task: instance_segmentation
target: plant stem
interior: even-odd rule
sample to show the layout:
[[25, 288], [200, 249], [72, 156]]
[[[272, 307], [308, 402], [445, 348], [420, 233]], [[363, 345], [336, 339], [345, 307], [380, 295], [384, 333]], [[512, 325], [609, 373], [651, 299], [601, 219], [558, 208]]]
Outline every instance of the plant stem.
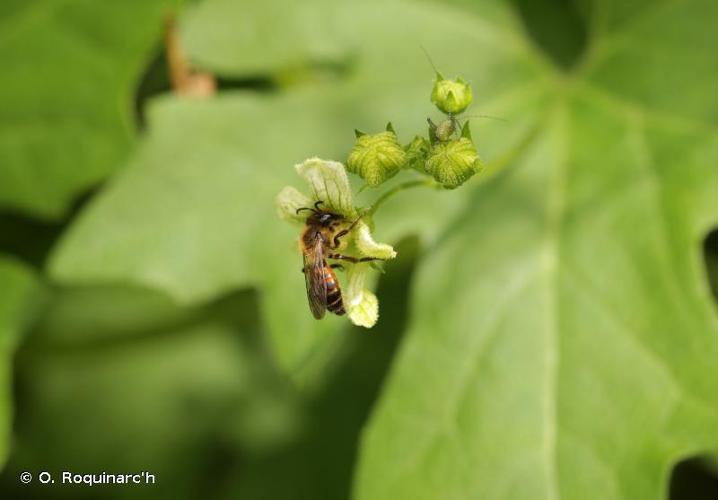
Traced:
[[165, 52], [171, 85], [174, 92], [184, 95], [203, 97], [215, 94], [217, 85], [214, 76], [208, 73], [196, 71], [191, 67], [189, 60], [182, 46], [176, 25], [174, 15], [168, 14], [165, 19]]
[[366, 213], [368, 215], [373, 215], [382, 203], [396, 194], [402, 191], [416, 187], [422, 187], [420, 186], [436, 188], [440, 185], [432, 179], [423, 179], [421, 180], [409, 181], [395, 186], [391, 189], [381, 195], [369, 208]]

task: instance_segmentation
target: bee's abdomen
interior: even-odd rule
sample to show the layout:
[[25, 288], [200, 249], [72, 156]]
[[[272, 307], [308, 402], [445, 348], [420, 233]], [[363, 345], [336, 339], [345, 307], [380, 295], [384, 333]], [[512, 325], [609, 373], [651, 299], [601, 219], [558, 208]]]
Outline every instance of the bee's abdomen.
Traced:
[[327, 309], [337, 315], [341, 315], [345, 314], [345, 310], [343, 306], [342, 294], [334, 272], [328, 265], [325, 265], [324, 270], [324, 276], [327, 292]]

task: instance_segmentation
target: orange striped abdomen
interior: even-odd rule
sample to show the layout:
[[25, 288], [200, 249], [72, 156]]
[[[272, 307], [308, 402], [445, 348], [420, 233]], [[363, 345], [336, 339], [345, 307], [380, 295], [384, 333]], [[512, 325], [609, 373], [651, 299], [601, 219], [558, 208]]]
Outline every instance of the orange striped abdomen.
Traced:
[[334, 272], [330, 266], [325, 263], [324, 268], [324, 279], [326, 286], [327, 293], [326, 297], [327, 309], [337, 315], [341, 315], [345, 314], [345, 310], [343, 304], [342, 296], [338, 281]]

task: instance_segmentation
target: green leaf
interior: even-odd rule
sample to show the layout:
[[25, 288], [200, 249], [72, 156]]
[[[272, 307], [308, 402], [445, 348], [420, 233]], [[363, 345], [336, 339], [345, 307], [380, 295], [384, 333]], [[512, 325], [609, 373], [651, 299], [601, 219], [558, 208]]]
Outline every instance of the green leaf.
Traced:
[[35, 277], [31, 271], [18, 263], [0, 256], [0, 411], [0, 466], [4, 465], [8, 454], [10, 445], [13, 408], [12, 393], [12, 364], [15, 350], [30, 318], [34, 303], [38, 297], [38, 287]]
[[0, 60], [4, 61], [0, 83], [0, 207], [24, 211], [43, 218], [57, 218], [63, 214], [75, 196], [117, 169], [130, 150], [134, 132], [133, 90], [161, 33], [163, 16], [171, 0], [133, 0], [118, 2], [4, 0], [0, 16]]
[[383, 396], [365, 434], [354, 493], [358, 500], [499, 498], [504, 499], [665, 499], [670, 467], [684, 457], [715, 449], [718, 444], [718, 380], [714, 377], [718, 348], [718, 320], [698, 251], [708, 229], [718, 222], [718, 60], [718, 35], [710, 27], [718, 12], [714, 2], [688, 1], [649, 4], [617, 25], [601, 25], [614, 11], [608, 2], [596, 2], [596, 33], [592, 50], [575, 76], [557, 75], [553, 102], [545, 107], [540, 132], [506, 170], [473, 192], [472, 199], [423, 264], [415, 288], [411, 327]]
[[[718, 354], [718, 321], [698, 253], [706, 231], [718, 221], [718, 69], [716, 32], [711, 23], [718, 13], [713, 1], [649, 3], [593, 2], [590, 49], [570, 75], [557, 72], [531, 45], [510, 2], [471, 2], [468, 11], [436, 2], [371, 2], [337, 7], [338, 22], [325, 18], [306, 25], [321, 35], [339, 27], [357, 53], [354, 66], [341, 82], [260, 96], [232, 92], [204, 102], [159, 99], [150, 113], [150, 131], [128, 169], [113, 180], [73, 226], [51, 261], [52, 276], [68, 283], [128, 282], [160, 289], [187, 303], [202, 302], [248, 286], [259, 289], [261, 315], [281, 367], [303, 380], [335, 354], [343, 319], [313, 322], [306, 307], [295, 232], [275, 219], [273, 196], [286, 184], [299, 185], [291, 165], [313, 155], [341, 160], [352, 145], [351, 129], [376, 130], [389, 118], [407, 138], [420, 133], [428, 113], [427, 66], [418, 47], [424, 44], [443, 70], [462, 74], [470, 83], [479, 111], [507, 121], [476, 124], [477, 151], [487, 160], [486, 176], [453, 192], [405, 192], [385, 204], [375, 218], [377, 241], [391, 241], [415, 232], [428, 249], [414, 288], [408, 335], [363, 438], [354, 494], [358, 500], [504, 498], [658, 499], [664, 497], [670, 466], [685, 456], [718, 448], [718, 382], [713, 375]], [[228, 5], [187, 20], [188, 48], [200, 66], [234, 77], [284, 69], [280, 51], [241, 41], [248, 31], [222, 28], [222, 38], [211, 39], [213, 27], [231, 24]], [[75, 388], [50, 370], [42, 380]], [[317, 11], [313, 2], [286, 18]], [[247, 23], [260, 11], [246, 9]], [[178, 356], [177, 367], [191, 358]], [[217, 355], [228, 349], [222, 340]]]
[[276, 74], [283, 71], [297, 70], [301, 67], [315, 63], [339, 63], [346, 57], [349, 51], [348, 41], [339, 19], [340, 7], [328, 0], [312, 1], [299, 3], [292, 0], [272, 0], [268, 2], [237, 2], [233, 0], [206, 0], [193, 5], [181, 26], [182, 39], [186, 41], [188, 54], [193, 61], [201, 66], [209, 66], [218, 72], [230, 76]]
[[[103, 287], [62, 288], [56, 291], [28, 341], [15, 370], [24, 393], [17, 406], [23, 417], [15, 435], [16, 450], [8, 464], [7, 477], [17, 478], [22, 470], [32, 470], [40, 464], [57, 479], [64, 470], [90, 471], [101, 462], [103, 470], [147, 471], [157, 476], [152, 489], [117, 490], [116, 498], [166, 498], [189, 499], [204, 483], [207, 474], [201, 464], [210, 467], [218, 448], [232, 450], [222, 455], [227, 463], [232, 463], [237, 449], [247, 453], [257, 450], [268, 451], [286, 444], [299, 425], [294, 392], [277, 372], [262, 342], [255, 293], [240, 292], [216, 301], [187, 308], [177, 306], [163, 294], [133, 287]], [[15, 481], [4, 485], [3, 497], [44, 496], [37, 480], [28, 486]], [[11, 495], [6, 490], [13, 485], [24, 490]]]

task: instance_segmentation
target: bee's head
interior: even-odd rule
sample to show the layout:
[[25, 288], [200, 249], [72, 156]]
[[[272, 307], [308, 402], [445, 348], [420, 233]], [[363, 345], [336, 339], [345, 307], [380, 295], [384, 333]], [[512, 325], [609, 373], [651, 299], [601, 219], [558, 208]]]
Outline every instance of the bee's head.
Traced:
[[319, 201], [314, 204], [314, 208], [305, 207], [297, 209], [297, 213], [303, 210], [311, 211], [311, 215], [307, 219], [307, 224], [316, 225], [327, 227], [332, 226], [335, 222], [343, 220], [343, 216], [332, 212], [320, 210], [319, 207], [323, 202]]
[[324, 211], [317, 211], [311, 214], [307, 220], [308, 223], [311, 223], [326, 227], [332, 226], [334, 222], [343, 220], [343, 216], [335, 213]]

